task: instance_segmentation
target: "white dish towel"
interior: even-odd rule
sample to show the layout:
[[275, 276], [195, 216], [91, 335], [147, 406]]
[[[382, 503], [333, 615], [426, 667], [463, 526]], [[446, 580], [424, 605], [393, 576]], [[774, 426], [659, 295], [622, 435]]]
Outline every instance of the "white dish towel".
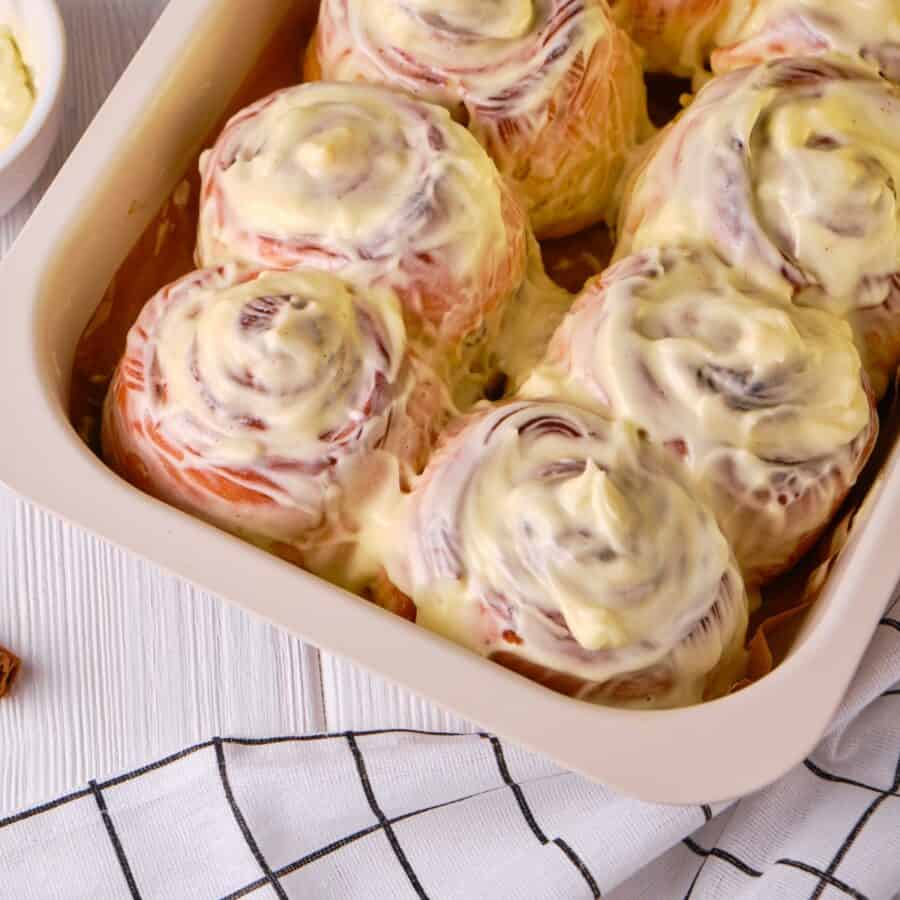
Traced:
[[[64, 797], [0, 820], [0, 897], [11, 900], [149, 898], [411, 898], [571, 900], [601, 896], [615, 900], [833, 898], [900, 898], [900, 599], [885, 615], [829, 735], [806, 761], [774, 785], [737, 803], [717, 808], [656, 806], [624, 798], [493, 736], [390, 731], [272, 738], [215, 738], [128, 773], [94, 782]], [[766, 753], [765, 734], [760, 733], [758, 752]]]

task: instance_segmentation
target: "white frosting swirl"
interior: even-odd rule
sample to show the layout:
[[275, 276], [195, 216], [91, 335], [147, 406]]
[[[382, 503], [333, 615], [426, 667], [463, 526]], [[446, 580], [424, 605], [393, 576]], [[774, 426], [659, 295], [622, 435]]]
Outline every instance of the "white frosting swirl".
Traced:
[[343, 81], [358, 76], [361, 65], [390, 71], [392, 81], [407, 90], [454, 109], [463, 103], [472, 111], [476, 108], [502, 110], [506, 116], [523, 115], [545, 105], [578, 56], [588, 56], [594, 46], [606, 38], [613, 26], [603, 4], [586, 0], [454, 0], [450, 4], [433, 0], [389, 0], [379, 5], [360, 0], [325, 0], [320, 18], [346, 27], [344, 40], [364, 58], [335, 53], [326, 75]]
[[900, 80], [900, 7], [895, 0], [757, 0], [738, 2], [731, 0], [611, 0], [613, 15], [645, 50], [648, 69], [691, 77], [702, 83], [709, 78], [709, 63], [717, 74], [775, 59], [839, 53], [849, 59], [861, 59], [890, 80]]
[[433, 0], [389, 0], [377, 4], [362, 0], [324, 0], [318, 27], [307, 61], [307, 77], [386, 84], [443, 105], [468, 126], [524, 200], [539, 237], [571, 233], [600, 220], [608, 210], [614, 185], [629, 151], [648, 129], [645, 96], [638, 57], [626, 35], [612, 23], [605, 0], [453, 0], [452, 4]]
[[[192, 302], [170, 305], [156, 328], [151, 366], [166, 389], [163, 403], [155, 393], [148, 396], [150, 412], [173, 429], [187, 428], [184, 442], [202, 446], [204, 457], [212, 464], [250, 463], [264, 459], [319, 459], [333, 452], [335, 441], [349, 439], [371, 445], [378, 441], [366, 433], [385, 429], [379, 381], [397, 382], [405, 338], [396, 299], [386, 293], [370, 293], [381, 315], [378, 323], [358, 302], [347, 285], [324, 273], [299, 272], [287, 274], [271, 273], [217, 292], [213, 303], [205, 291], [195, 291]], [[374, 418], [363, 415], [371, 405]]]
[[[701, 91], [693, 105], [663, 134], [626, 194], [616, 258], [644, 248], [709, 241], [723, 257], [771, 290], [795, 296], [795, 302], [849, 316], [855, 328], [866, 331], [863, 315], [893, 301], [900, 264], [900, 208], [896, 187], [900, 182], [900, 90], [864, 69], [822, 59], [786, 60], [716, 78]], [[893, 368], [900, 357], [900, 325], [894, 325], [890, 338]], [[885, 374], [872, 372], [882, 388]]]
[[395, 457], [408, 472], [421, 463], [429, 437], [426, 423], [413, 421], [410, 409], [424, 391], [433, 399], [441, 396], [419, 363], [409, 357], [398, 299], [389, 291], [373, 288], [360, 289], [330, 274], [313, 271], [251, 273], [228, 268], [195, 272], [163, 290], [147, 304], [129, 336], [127, 351], [110, 389], [104, 424], [104, 450], [121, 471], [155, 494], [227, 528], [255, 538], [302, 543], [311, 535], [332, 540], [346, 529], [347, 515], [340, 502], [341, 486], [386, 476], [391, 468], [384, 457]]
[[[876, 421], [848, 324], [824, 311], [796, 307], [759, 289], [712, 253], [699, 250], [649, 251], [623, 261], [586, 289], [554, 337], [546, 361], [523, 388], [525, 396], [566, 396], [635, 422], [657, 442], [679, 449], [703, 484], [716, 483], [714, 505], [733, 544], [740, 548], [743, 539], [731, 529], [759, 528], [772, 545], [738, 557], [750, 576], [781, 567], [793, 558], [792, 529], [803, 535], [822, 525], [860, 469], [873, 439]], [[825, 497], [809, 511], [799, 501], [825, 481], [830, 485]], [[732, 509], [749, 498], [761, 509], [730, 525]], [[831, 484], [833, 471], [841, 472], [840, 484]], [[805, 509], [798, 523], [794, 504]]]
[[[517, 40], [527, 35], [533, 24], [535, 12], [532, 0], [490, 0], [486, 3], [473, 0], [406, 0], [406, 14], [414, 16], [424, 25], [429, 25], [433, 28], [467, 36], [495, 40]], [[370, 20], [379, 18], [370, 16]]]
[[847, 57], [860, 59], [891, 80], [900, 81], [900, 5], [894, 0], [755, 0], [753, 4], [732, 3], [729, 14], [717, 30], [715, 42], [721, 49], [712, 54], [713, 69], [719, 73], [786, 56], [806, 56], [839, 53]]
[[235, 260], [277, 269], [304, 264], [352, 272], [355, 279], [383, 282], [399, 291], [411, 324], [438, 332], [447, 327], [446, 339], [458, 340], [477, 328], [519, 285], [525, 271], [525, 218], [478, 143], [441, 109], [383, 89], [359, 85], [315, 83], [280, 91], [238, 114], [200, 164], [204, 176], [197, 255], [203, 266]]
[[[519, 403], [502, 405], [464, 420], [431, 462], [411, 501], [408, 524], [409, 556], [392, 575], [418, 606], [418, 621], [485, 654], [515, 653], [534, 663], [584, 680], [581, 693], [589, 694], [608, 681], [619, 680], [617, 694], [623, 700], [630, 692], [621, 685], [633, 676], [640, 681], [648, 669], [661, 665], [667, 671], [666, 690], [653, 702], [700, 700], [707, 674], [720, 663], [726, 648], [739, 649], [746, 620], [746, 601], [726, 543], [708, 509], [691, 498], [691, 489], [668, 456], [638, 439], [632, 429], [577, 408], [554, 403]], [[710, 628], [705, 648], [680, 656], [678, 647], [711, 617], [721, 628]]]

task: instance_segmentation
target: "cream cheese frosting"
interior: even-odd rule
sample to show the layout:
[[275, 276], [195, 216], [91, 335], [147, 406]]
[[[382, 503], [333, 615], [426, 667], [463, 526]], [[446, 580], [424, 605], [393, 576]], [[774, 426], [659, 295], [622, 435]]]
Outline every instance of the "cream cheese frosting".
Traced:
[[717, 30], [715, 42], [721, 49], [712, 54], [713, 70], [720, 72], [778, 57], [839, 53], [850, 59], [860, 59], [891, 80], [900, 81], [900, 4], [895, 0], [755, 0], [749, 7], [743, 3], [731, 3], [728, 14]]
[[775, 59], [838, 53], [850, 60], [861, 60], [891, 80], [900, 80], [900, 5], [894, 0], [732, 0], [613, 0], [611, 6], [615, 17], [645, 50], [647, 68], [693, 78], [698, 86], [709, 79], [711, 70], [717, 74]]
[[[265, 262], [243, 235], [261, 235], [299, 244], [307, 241], [322, 245], [332, 256], [359, 264], [376, 261], [400, 274], [404, 258], [439, 249], [452, 254], [447, 263], [461, 272], [478, 272], [482, 257], [507, 237], [496, 173], [478, 144], [444, 112], [378, 88], [320, 83], [285, 90], [240, 115], [224, 135], [224, 145], [200, 164], [219, 197], [222, 209], [206, 206], [200, 228], [198, 258], [205, 264], [216, 264], [235, 257], [251, 263]], [[214, 213], [232, 213], [220, 221]]]
[[[801, 535], [826, 522], [831, 510], [858, 472], [873, 438], [874, 413], [849, 325], [824, 310], [798, 307], [764, 291], [708, 250], [651, 250], [621, 262], [584, 291], [552, 340], [546, 361], [522, 388], [523, 396], [563, 396], [636, 423], [656, 442], [681, 452], [711, 501], [747, 572], [770, 571], [779, 552], [786, 553], [784, 564], [794, 558], [789, 533], [799, 527]], [[772, 546], [742, 553], [742, 531], [754, 528], [771, 536]], [[761, 508], [732, 520], [731, 513], [743, 495]], [[797, 502], [822, 491], [821, 503]], [[802, 524], [794, 510], [803, 509]], [[836, 484], [830, 476], [842, 473]]]
[[164, 403], [154, 393], [143, 397], [163, 426], [184, 427], [210, 437], [205, 456], [211, 464], [254, 464], [270, 458], [321, 458], [333, 451], [333, 438], [348, 428], [360, 430], [363, 444], [377, 443], [363, 432], [385, 426], [363, 415], [379, 376], [389, 384], [397, 383], [406, 339], [396, 297], [385, 291], [371, 290], [369, 298], [379, 311], [378, 329], [348, 285], [325, 273], [307, 272], [271, 273], [215, 291], [196, 290], [191, 302], [171, 305], [154, 334], [154, 362], [165, 385]]
[[[885, 306], [896, 306], [897, 278], [900, 268], [900, 209], [895, 188], [900, 181], [900, 89], [859, 66], [840, 61], [810, 58], [781, 60], [713, 79], [700, 93], [694, 103], [657, 140], [656, 146], [630, 181], [623, 205], [617, 259], [644, 248], [707, 241], [726, 259], [768, 290], [793, 297], [795, 303], [845, 315], [860, 335], [870, 329], [865, 317]], [[881, 330], [888, 346], [870, 372], [880, 394], [900, 356], [900, 323]], [[859, 347], [867, 361], [871, 349], [863, 338]]]
[[301, 264], [346, 272], [354, 279], [387, 285], [399, 292], [409, 326], [437, 340], [458, 343], [486, 324], [518, 289], [525, 272], [525, 217], [481, 147], [445, 110], [380, 87], [318, 82], [280, 91], [234, 117], [213, 149], [200, 160], [204, 178], [197, 252], [198, 261], [205, 266], [234, 260], [279, 269]]
[[31, 113], [35, 100], [31, 78], [23, 61], [18, 44], [9, 26], [0, 26], [0, 149], [9, 145], [23, 129]]
[[[452, 109], [462, 103], [475, 107], [502, 108], [506, 115], [522, 115], [544, 107], [579, 54], [587, 55], [614, 27], [601, 3], [552, 0], [503, 0], [487, 3], [476, 0], [454, 0], [450, 4], [433, 0], [395, 0], [377, 5], [363, 0], [325, 0], [325, 16], [341, 17], [337, 7], [345, 5], [346, 40], [364, 53], [370, 65], [389, 67], [398, 86]], [[329, 77], [347, 81], [359, 76], [359, 61], [351, 54], [338, 57]], [[422, 79], [423, 69], [431, 69], [438, 77]], [[415, 63], [411, 65], [402, 56], [415, 53]]]
[[782, 60], [760, 68], [741, 71], [713, 80], [661, 139], [631, 187], [622, 218], [617, 258], [645, 248], [709, 239], [723, 255], [762, 284], [818, 287], [820, 291], [803, 295], [810, 301], [839, 313], [884, 302], [888, 289], [884, 279], [897, 272], [900, 255], [900, 209], [892, 186], [900, 177], [900, 126], [900, 91], [864, 70], [817, 60]]
[[[442, 392], [422, 364], [409, 356], [399, 301], [388, 289], [356, 286], [331, 274], [310, 270], [254, 273], [228, 267], [192, 273], [149, 301], [129, 337], [128, 348], [109, 393], [104, 424], [104, 446], [109, 459], [167, 500], [250, 538], [286, 542], [300, 548], [350, 539], [368, 496], [375, 497], [389, 478], [396, 492], [421, 464], [441, 413]], [[344, 494], [353, 494], [352, 507], [345, 502]]]
[[624, 32], [614, 24], [604, 0], [455, 0], [451, 4], [425, 0], [396, 0], [375, 4], [361, 0], [324, 0], [315, 38], [307, 55], [306, 76], [389, 85], [444, 106], [475, 135], [525, 203], [538, 237], [568, 235], [607, 216], [614, 186], [632, 147], [649, 132], [644, 87], [637, 52]]
[[[407, 514], [408, 558], [389, 571], [396, 583], [416, 601], [419, 622], [485, 654], [509, 650], [552, 670], [583, 678], [587, 693], [607, 680], [630, 676], [660, 664], [677, 669], [667, 687], [668, 697], [700, 699], [708, 673], [741, 643], [747, 604], [728, 546], [709, 510], [691, 496], [692, 489], [669, 456], [639, 439], [634, 429], [578, 408], [550, 402], [513, 402], [480, 412], [463, 421], [434, 458], [410, 500]], [[678, 648], [710, 615], [721, 628], [710, 628], [705, 645], [682, 654]]]

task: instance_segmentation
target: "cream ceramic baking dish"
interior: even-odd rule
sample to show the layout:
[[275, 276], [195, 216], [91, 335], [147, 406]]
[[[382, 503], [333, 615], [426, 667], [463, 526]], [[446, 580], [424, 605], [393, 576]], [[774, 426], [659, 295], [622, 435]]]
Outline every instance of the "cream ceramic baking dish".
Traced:
[[170, 5], [0, 268], [6, 299], [0, 370], [3, 439], [0, 445], [0, 477], [12, 489], [61, 516], [322, 647], [344, 655], [427, 696], [485, 727], [552, 757], [563, 765], [643, 799], [675, 803], [705, 803], [727, 799], [763, 786], [800, 761], [822, 735], [900, 576], [900, 553], [891, 551], [900, 535], [900, 468], [895, 451], [864, 526], [857, 529], [786, 660], [771, 674], [742, 691], [704, 705], [671, 711], [626, 711], [593, 706], [554, 693], [404, 621], [144, 495], [117, 478], [80, 440], [67, 419], [68, 382], [77, 340], [117, 268], [170, 192], [286, 13], [299, 0], [180, 0]]

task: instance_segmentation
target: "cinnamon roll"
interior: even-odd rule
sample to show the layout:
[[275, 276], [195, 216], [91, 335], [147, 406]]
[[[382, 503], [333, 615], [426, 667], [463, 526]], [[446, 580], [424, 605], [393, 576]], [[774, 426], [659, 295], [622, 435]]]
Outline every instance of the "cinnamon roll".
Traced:
[[[126, 352], [115, 373], [104, 409], [103, 444], [105, 458], [122, 476], [151, 495], [271, 549], [343, 584], [353, 584], [356, 574], [346, 555], [369, 502], [402, 486], [424, 463], [445, 409], [441, 387], [421, 361], [408, 349], [398, 299], [387, 289], [356, 286], [329, 273], [307, 270], [255, 273], [228, 267], [194, 272], [162, 290], [148, 302], [128, 336]], [[340, 569], [327, 568], [340, 557]]]
[[861, 60], [887, 78], [900, 82], [900, 6], [893, 0], [731, 0], [612, 0], [613, 15], [644, 50], [647, 69], [706, 80], [710, 70], [718, 74], [780, 58], [840, 54], [851, 60]]
[[637, 52], [626, 34], [612, 22], [605, 0], [497, 0], [488, 4], [474, 0], [387, 0], [378, 4], [362, 0], [323, 0], [316, 34], [306, 56], [305, 77], [387, 84], [444, 106], [461, 122], [465, 122], [524, 201], [539, 238], [570, 234], [604, 218], [627, 154], [649, 129], [644, 86]]
[[409, 499], [402, 534], [406, 552], [387, 566], [392, 582], [415, 602], [418, 622], [486, 656], [573, 696], [618, 705], [663, 707], [692, 703], [727, 691], [741, 671], [748, 605], [742, 581], [728, 546], [708, 508], [696, 500], [677, 459], [639, 438], [633, 429], [580, 408], [552, 402], [511, 402], [477, 412], [453, 425]]
[[900, 204], [896, 190], [900, 180], [900, 89], [862, 67], [826, 59], [781, 59], [753, 69], [740, 70], [711, 80], [688, 109], [656, 139], [656, 145], [628, 181], [620, 220], [617, 259], [638, 250], [683, 242], [709, 242], [720, 255], [770, 290], [792, 296], [796, 304], [827, 310], [848, 318], [859, 338], [859, 346], [875, 390], [880, 396], [900, 361]]
[[857, 478], [875, 443], [878, 422], [871, 393], [847, 324], [826, 311], [795, 306], [764, 291], [706, 249], [650, 250], [622, 261], [586, 287], [551, 342], [546, 359], [522, 389], [526, 396], [558, 396], [608, 411], [611, 415], [632, 421], [655, 442], [683, 458], [726, 535], [749, 583], [762, 583], [790, 567], [815, 541]]
[[796, 56], [817, 56], [835, 53], [862, 61], [890, 80], [900, 82], [900, 5], [893, 0], [756, 0], [747, 9], [744, 4], [734, 3], [731, 15], [722, 24], [716, 38], [718, 49], [712, 53], [712, 69], [719, 73], [781, 57]]
[[742, 6], [729, 0], [611, 0], [610, 4], [614, 17], [644, 51], [644, 65], [649, 71], [664, 72], [683, 77], [692, 77], [706, 67], [715, 44], [717, 31], [733, 6]]
[[351, 274], [355, 281], [382, 284], [398, 292], [411, 335], [453, 353], [495, 331], [504, 308], [520, 287], [526, 268], [527, 221], [523, 210], [478, 143], [441, 108], [379, 87], [319, 82], [279, 91], [234, 116], [217, 142], [201, 159], [202, 185], [197, 257], [203, 267], [234, 260], [265, 268], [308, 266]]

